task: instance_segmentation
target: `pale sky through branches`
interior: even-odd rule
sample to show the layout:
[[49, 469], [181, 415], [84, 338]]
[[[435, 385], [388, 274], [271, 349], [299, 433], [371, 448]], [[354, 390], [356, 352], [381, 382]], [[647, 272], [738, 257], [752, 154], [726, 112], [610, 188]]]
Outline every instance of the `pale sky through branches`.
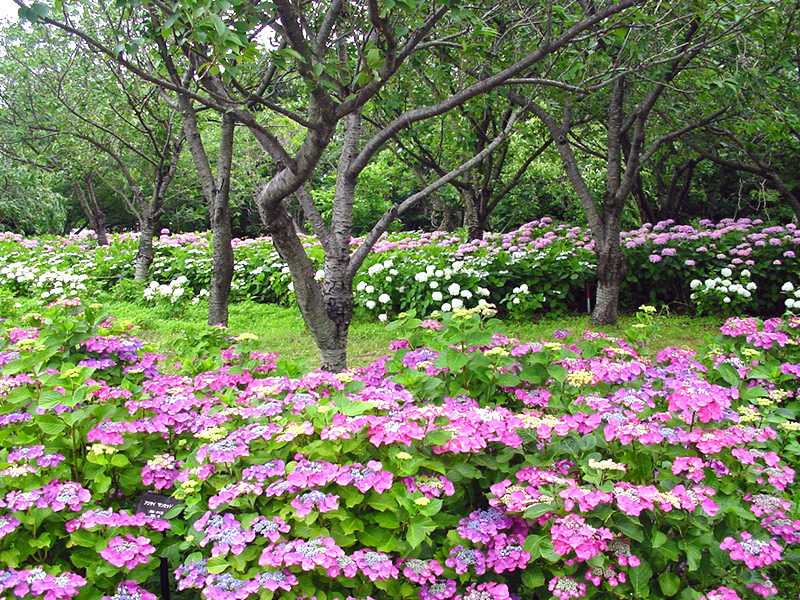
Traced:
[[14, 21], [18, 20], [18, 6], [11, 0], [0, 0], [0, 20], [5, 22]]

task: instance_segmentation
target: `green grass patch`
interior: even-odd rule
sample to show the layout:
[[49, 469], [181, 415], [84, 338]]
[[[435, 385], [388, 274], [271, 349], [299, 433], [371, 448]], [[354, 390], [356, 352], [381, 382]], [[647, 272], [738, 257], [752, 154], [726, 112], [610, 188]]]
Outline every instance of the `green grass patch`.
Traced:
[[[319, 367], [319, 360], [315, 344], [297, 309], [251, 302], [237, 302], [230, 305], [229, 334], [233, 336], [251, 332], [259, 337], [259, 346], [266, 351], [279, 353], [284, 358], [300, 362], [310, 369]], [[170, 354], [176, 349], [190, 345], [193, 338], [198, 338], [210, 329], [206, 322], [206, 306], [202, 304], [191, 306], [181, 315], [167, 315], [160, 309], [122, 301], [107, 301], [103, 304], [111, 316], [132, 321], [138, 327], [137, 334], [151, 344], [158, 352]], [[563, 316], [544, 316], [523, 320], [504, 321], [506, 334], [524, 341], [553, 340], [553, 331], [568, 330], [577, 334], [589, 329], [621, 337], [637, 320], [635, 315], [623, 315], [616, 325], [599, 327], [590, 323], [588, 314]], [[698, 347], [710, 336], [715, 336], [724, 319], [689, 317], [664, 313], [655, 317], [655, 326], [649, 335], [648, 344], [653, 352], [668, 346]], [[383, 322], [356, 318], [350, 328], [348, 353], [350, 366], [365, 366], [387, 353], [388, 345], [404, 332], [387, 331]], [[2, 315], [13, 321], [25, 313], [38, 311], [41, 307], [37, 300], [18, 298], [13, 307], [7, 306], [7, 314]]]
[[[259, 336], [259, 344], [265, 351], [276, 352], [287, 359], [303, 361], [307, 367], [314, 369], [320, 365], [315, 344], [297, 309], [250, 302], [238, 302], [230, 306], [229, 329], [231, 337], [247, 332]], [[205, 307], [201, 305], [191, 307], [180, 317], [166, 317], [156, 309], [125, 302], [109, 302], [105, 305], [111, 315], [131, 320], [140, 327], [139, 334], [162, 352], [169, 352], [171, 347], [187, 344], [191, 338], [208, 330]], [[634, 315], [623, 315], [617, 325], [600, 327], [591, 324], [587, 314], [558, 317], [551, 316], [504, 322], [507, 335], [526, 341], [553, 340], [553, 331], [564, 329], [577, 334], [589, 329], [620, 337], [637, 321]], [[654, 332], [650, 334], [649, 345], [653, 352], [667, 346], [697, 347], [709, 336], [716, 335], [722, 320], [717, 318], [699, 318], [664, 314], [656, 317]], [[365, 366], [388, 352], [388, 345], [404, 333], [387, 331], [384, 324], [373, 320], [355, 319], [350, 327], [348, 353], [350, 366]]]

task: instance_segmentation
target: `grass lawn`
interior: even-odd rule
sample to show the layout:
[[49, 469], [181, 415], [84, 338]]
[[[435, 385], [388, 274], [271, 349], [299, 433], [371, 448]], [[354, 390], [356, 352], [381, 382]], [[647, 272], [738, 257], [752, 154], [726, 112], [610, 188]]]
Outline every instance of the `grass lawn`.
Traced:
[[[319, 364], [316, 348], [296, 308], [291, 308], [248, 302], [238, 302], [230, 306], [229, 328], [231, 336], [247, 332], [257, 335], [264, 350], [278, 353], [285, 358], [304, 362], [307, 368], [316, 368]], [[170, 349], [188, 345], [207, 330], [205, 307], [200, 305], [191, 307], [180, 317], [167, 318], [155, 309], [128, 302], [108, 301], [104, 305], [110, 314], [118, 318], [132, 320], [139, 328], [137, 334], [152, 344], [159, 352], [169, 353]], [[613, 335], [620, 335], [637, 321], [634, 315], [624, 315], [616, 326], [597, 327], [590, 324], [588, 315], [537, 316], [529, 320], [504, 322], [506, 334], [524, 341], [553, 340], [552, 333], [559, 328], [578, 333], [590, 328]], [[650, 341], [650, 347], [655, 350], [668, 346], [681, 346], [696, 347], [708, 337], [716, 335], [723, 318], [700, 318], [662, 314], [657, 316], [655, 334]], [[399, 335], [386, 331], [384, 323], [357, 319], [352, 323], [349, 338], [349, 366], [364, 366], [387, 353], [387, 346]], [[21, 300], [20, 313], [35, 311], [38, 305], [32, 300]]]

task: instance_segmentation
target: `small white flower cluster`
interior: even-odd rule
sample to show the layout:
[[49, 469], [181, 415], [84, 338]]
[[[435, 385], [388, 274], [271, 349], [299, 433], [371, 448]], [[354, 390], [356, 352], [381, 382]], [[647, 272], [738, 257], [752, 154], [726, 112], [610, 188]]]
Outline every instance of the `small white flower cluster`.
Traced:
[[90, 277], [84, 273], [74, 273], [70, 271], [61, 271], [53, 268], [39, 275], [36, 281], [36, 287], [44, 290], [39, 294], [42, 299], [80, 296], [82, 293], [87, 291], [86, 281]]
[[734, 301], [742, 302], [751, 298], [753, 293], [757, 288], [755, 282], [750, 281], [751, 273], [748, 269], [744, 269], [736, 276], [739, 281], [733, 281], [734, 273], [731, 268], [726, 267], [720, 270], [720, 276], [702, 281], [696, 278], [690, 282], [690, 287], [693, 291], [690, 298], [702, 305], [705, 296], [712, 296], [719, 299], [724, 304], [729, 304]]
[[31, 266], [24, 262], [13, 262], [0, 269], [0, 275], [4, 279], [10, 282], [13, 281], [22, 284], [34, 281], [39, 273], [40, 272], [38, 268]]
[[[475, 304], [478, 298], [488, 297], [490, 293], [488, 289], [475, 285], [474, 282], [482, 278], [466, 261], [455, 260], [447, 266], [440, 264], [427, 264], [421, 261], [431, 258], [423, 256], [418, 258], [411, 253], [401, 264], [395, 264], [396, 259], [389, 259], [371, 264], [355, 287], [355, 302], [369, 311], [377, 311], [379, 320], [386, 321], [392, 312], [402, 309], [403, 302], [409, 297], [416, 298], [418, 303], [424, 305], [423, 310], [427, 311], [434, 310], [449, 312]], [[444, 263], [447, 258], [443, 255], [437, 258]]]
[[780, 290], [788, 296], [785, 301], [785, 306], [788, 312], [794, 314], [794, 311], [800, 311], [800, 287], [796, 288], [791, 282], [785, 282]]
[[187, 278], [181, 275], [167, 284], [160, 284], [156, 281], [151, 281], [149, 285], [144, 289], [143, 294], [144, 299], [148, 301], [155, 301], [164, 300], [168, 301], [172, 304], [178, 303], [182, 298], [187, 297], [187, 289], [184, 287], [187, 282]]
[[[87, 290], [86, 282], [90, 278], [86, 273], [82, 273], [70, 266], [59, 267], [53, 266], [46, 270], [34, 265], [23, 262], [13, 262], [0, 269], [0, 286], [16, 288], [20, 291], [33, 295], [37, 293], [42, 300], [53, 298], [69, 297], [84, 295]], [[58, 264], [49, 260], [48, 264]]]
[[512, 289], [512, 296], [511, 303], [517, 305], [521, 302], [519, 295], [529, 294], [529, 289], [528, 285], [523, 283], [519, 286]]

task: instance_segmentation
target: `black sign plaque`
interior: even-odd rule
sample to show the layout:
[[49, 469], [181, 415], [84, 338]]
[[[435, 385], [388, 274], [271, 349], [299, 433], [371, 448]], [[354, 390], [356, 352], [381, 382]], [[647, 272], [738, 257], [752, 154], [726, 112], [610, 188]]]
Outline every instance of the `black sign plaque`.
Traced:
[[167, 512], [174, 507], [182, 503], [182, 501], [165, 495], [151, 492], [143, 492], [136, 509], [136, 513], [143, 513], [150, 517], [162, 519]]

